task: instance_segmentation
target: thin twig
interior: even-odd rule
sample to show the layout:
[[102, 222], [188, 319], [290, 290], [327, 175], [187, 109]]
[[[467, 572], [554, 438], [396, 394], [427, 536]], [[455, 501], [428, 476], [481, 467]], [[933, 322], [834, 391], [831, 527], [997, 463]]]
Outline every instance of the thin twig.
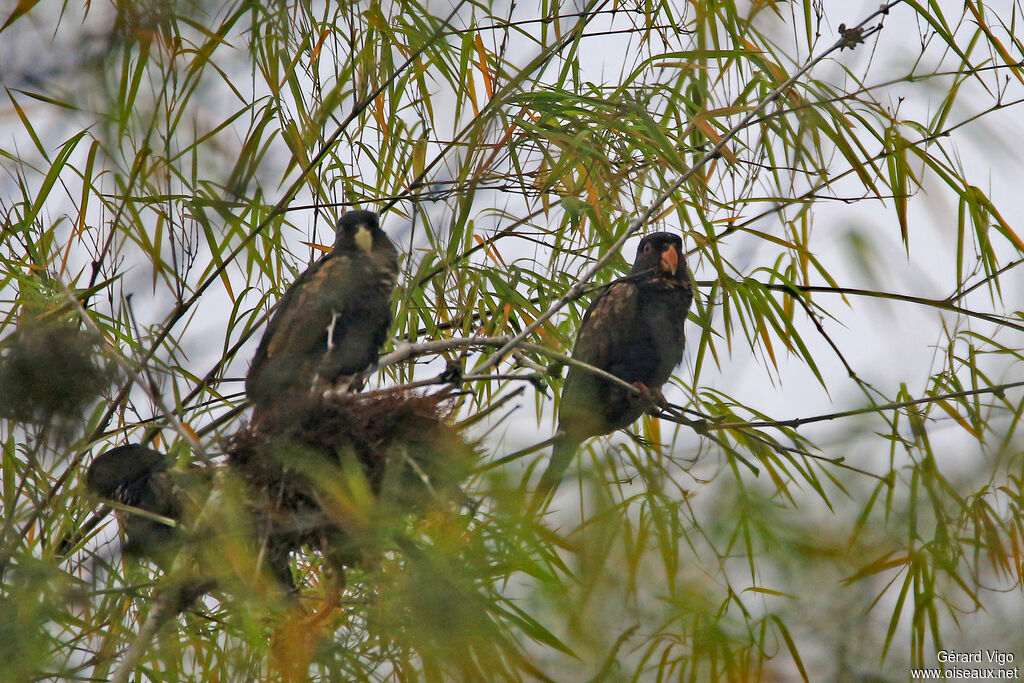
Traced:
[[172, 601], [176, 601], [177, 595], [173, 590], [163, 590], [158, 593], [150, 610], [140, 628], [138, 633], [125, 652], [124, 657], [111, 677], [111, 683], [127, 683], [129, 677], [155, 637], [157, 632], [171, 611]]
[[714, 419], [689, 420], [684, 423], [698, 431], [732, 429], [781, 427], [798, 428], [804, 425], [859, 415], [901, 409], [918, 405], [986, 394], [993, 394], [1000, 398], [1007, 389], [1024, 386], [1024, 381], [1020, 381], [977, 389], [926, 397], [922, 398], [818, 415], [804, 418], [796, 418], [787, 420], [736, 422], [721, 422]]
[[[769, 290], [785, 292], [792, 294], [794, 289], [802, 293], [826, 293], [859, 296], [894, 300], [946, 310], [970, 317], [975, 318], [1020, 331], [1024, 331], [1024, 326], [1004, 317], [968, 309], [952, 304], [950, 299], [934, 299], [890, 292], [844, 287], [766, 283], [755, 281], [759, 285]], [[699, 285], [712, 284], [714, 281], [696, 283]]]
[[849, 377], [859, 383], [860, 379], [841, 351], [838, 346], [824, 328], [819, 316], [817, 312], [813, 310], [811, 304], [804, 297], [794, 296], [793, 298], [800, 304], [808, 318], [812, 321], [818, 332], [828, 343], [847, 371]]
[[1019, 259], [1010, 263], [982, 279], [978, 282], [963, 290], [950, 296], [946, 301], [950, 302], [959, 300], [971, 292], [989, 282], [998, 279], [999, 276], [1012, 269], [1024, 263], [1024, 259]]

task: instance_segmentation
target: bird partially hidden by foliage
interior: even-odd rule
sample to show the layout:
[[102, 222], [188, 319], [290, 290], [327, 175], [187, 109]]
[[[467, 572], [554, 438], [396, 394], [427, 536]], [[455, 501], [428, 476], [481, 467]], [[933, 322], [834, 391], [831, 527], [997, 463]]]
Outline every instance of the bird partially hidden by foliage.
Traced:
[[572, 357], [609, 373], [633, 385], [636, 393], [610, 382], [583, 368], [570, 366], [561, 394], [558, 429], [554, 439], [552, 456], [535, 492], [534, 506], [538, 507], [551, 497], [580, 445], [585, 439], [627, 427], [655, 403], [664, 401], [661, 388], [684, 356], [684, 325], [692, 299], [692, 286], [688, 275], [680, 237], [672, 233], [660, 232], [648, 235], [641, 241], [630, 274], [609, 285], [593, 302], [585, 314], [578, 332]]
[[179, 543], [179, 532], [175, 524], [181, 520], [186, 507], [180, 489], [169, 470], [171, 462], [167, 455], [137, 444], [128, 444], [108, 450], [95, 458], [88, 469], [86, 483], [88, 490], [98, 497], [125, 507], [138, 509], [143, 514], [124, 509], [118, 509], [116, 515], [125, 539], [123, 550], [128, 554], [153, 559], [164, 565]]
[[364, 370], [375, 363], [391, 322], [390, 300], [398, 272], [397, 253], [394, 246], [379, 226], [377, 214], [369, 211], [350, 211], [339, 220], [334, 248], [318, 260], [295, 281], [280, 300], [253, 359], [246, 380], [247, 396], [255, 404], [254, 421], [289, 408], [292, 397], [328, 386]]
[[[183, 587], [179, 610], [216, 584], [227, 591], [234, 582], [209, 561], [219, 552], [220, 534], [234, 533], [206, 520], [200, 529], [192, 529], [218, 472], [217, 482], [226, 482], [246, 520], [238, 529], [251, 529], [256, 535], [246, 543], [252, 556], [285, 591], [296, 592], [291, 553], [318, 552], [335, 575], [344, 576], [344, 567], [364, 566], [382, 552], [396, 548], [411, 522], [427, 511], [465, 504], [466, 498], [458, 487], [478, 458], [477, 448], [452, 421], [448, 392], [427, 395], [387, 390], [373, 394], [338, 393], [322, 395], [304, 393], [293, 401], [293, 420], [243, 427], [226, 442], [227, 472], [205, 466], [174, 470], [166, 455], [139, 445], [122, 445], [98, 456], [87, 471], [86, 486], [94, 495], [118, 505], [117, 517], [125, 539], [124, 553], [151, 560], [167, 573], [183, 547], [201, 560]], [[220, 505], [233, 516], [234, 505]]]
[[[180, 527], [181, 522], [189, 522], [195, 514], [193, 502], [206, 497], [212, 479], [210, 470], [193, 467], [185, 471], [171, 470], [172, 459], [167, 455], [138, 444], [128, 444], [108, 450], [96, 457], [90, 465], [86, 478], [87, 489], [99, 498], [117, 504], [116, 517], [124, 538], [122, 551], [129, 556], [152, 561], [166, 573], [170, 571], [177, 555], [188, 540]], [[216, 585], [216, 580], [193, 573], [177, 577], [173, 586], [165, 586], [165, 594], [170, 598], [172, 615], [183, 611]]]

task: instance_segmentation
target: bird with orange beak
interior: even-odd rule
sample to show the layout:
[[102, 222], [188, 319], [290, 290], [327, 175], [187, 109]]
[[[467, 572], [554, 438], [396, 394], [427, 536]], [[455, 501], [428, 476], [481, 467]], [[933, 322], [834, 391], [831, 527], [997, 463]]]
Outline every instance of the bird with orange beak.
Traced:
[[627, 276], [610, 284], [593, 302], [583, 317], [572, 354], [573, 358], [603, 370], [635, 386], [636, 392], [612, 383], [583, 368], [571, 365], [561, 394], [558, 425], [551, 459], [540, 481], [534, 500], [539, 505], [551, 497], [580, 445], [585, 439], [630, 426], [656, 400], [663, 401], [660, 390], [684, 356], [684, 325], [692, 299], [692, 288], [682, 250], [682, 239], [676, 234], [660, 232], [648, 235], [640, 242], [632, 269]]

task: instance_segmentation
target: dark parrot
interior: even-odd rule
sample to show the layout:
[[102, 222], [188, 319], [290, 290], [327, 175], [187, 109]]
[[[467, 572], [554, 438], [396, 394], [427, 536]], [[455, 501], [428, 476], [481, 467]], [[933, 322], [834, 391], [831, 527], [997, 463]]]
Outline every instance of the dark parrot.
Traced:
[[394, 246], [379, 226], [377, 214], [369, 211], [350, 211], [339, 220], [334, 248], [318, 260], [294, 282], [281, 299], [251, 363], [246, 382], [246, 390], [258, 413], [287, 401], [287, 395], [333, 384], [343, 377], [354, 375], [375, 363], [391, 322], [390, 300], [398, 272], [397, 253]]
[[[173, 520], [181, 519], [183, 505], [168, 472], [170, 463], [168, 456], [140, 445], [129, 444], [106, 451], [94, 459], [89, 468], [86, 480], [87, 489], [99, 497]], [[117, 516], [125, 537], [124, 551], [129, 554], [157, 559], [175, 545], [178, 536], [176, 528], [152, 518], [119, 510]]]
[[639, 395], [579, 367], [570, 366], [561, 396], [558, 425], [551, 459], [538, 485], [535, 501], [539, 506], [553, 494], [580, 444], [589, 437], [606, 434], [630, 425], [656, 400], [663, 400], [661, 388], [684, 355], [684, 325], [692, 299], [692, 290], [679, 235], [659, 231], [641, 240], [630, 274], [609, 285], [593, 302], [583, 317], [572, 354], [573, 358], [601, 369], [635, 386]]
[[[97, 497], [147, 512], [180, 524], [190, 522], [196, 511], [188, 504], [209, 494], [213, 476], [212, 470], [192, 466], [185, 471], [170, 470], [171, 460], [168, 456], [140, 445], [130, 444], [108, 450], [94, 459], [87, 472], [86, 486]], [[173, 526], [155, 518], [120, 509], [116, 514], [125, 539], [123, 550], [126, 554], [151, 560], [164, 570], [170, 570], [178, 552], [187, 538], [178, 525]], [[271, 549], [265, 558], [266, 567], [286, 590], [295, 590], [288, 554]], [[182, 584], [177, 599], [177, 611], [181, 611], [195, 599], [217, 585], [213, 579], [194, 576]]]
[[[190, 497], [209, 490], [211, 472], [194, 467], [184, 472], [170, 470], [171, 460], [167, 455], [137, 444], [128, 444], [108, 450], [95, 458], [87, 471], [86, 487], [98, 497], [180, 523], [188, 512]], [[180, 527], [149, 516], [126, 510], [117, 510], [116, 515], [124, 536], [123, 553], [151, 560], [165, 571], [170, 571], [185, 539]], [[173, 594], [173, 615], [182, 612], [216, 585], [216, 580], [192, 575], [176, 584]]]

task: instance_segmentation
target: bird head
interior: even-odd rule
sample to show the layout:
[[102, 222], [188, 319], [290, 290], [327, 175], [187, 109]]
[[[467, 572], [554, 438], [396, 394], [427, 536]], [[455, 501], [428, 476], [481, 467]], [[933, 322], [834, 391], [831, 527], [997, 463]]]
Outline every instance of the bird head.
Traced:
[[686, 265], [682, 250], [682, 240], [678, 235], [666, 232], [659, 232], [648, 235], [640, 242], [631, 274], [653, 273], [655, 277], [680, 280], [686, 279]]
[[118, 500], [122, 491], [136, 487], [155, 473], [166, 471], [171, 463], [168, 456], [140, 445], [128, 444], [108, 450], [95, 458], [89, 468], [86, 481], [87, 488], [98, 496], [113, 500]]
[[377, 213], [369, 211], [358, 210], [345, 213], [339, 221], [336, 235], [335, 250], [354, 251], [358, 249], [368, 253], [380, 245], [382, 240], [387, 242], [387, 236], [380, 230]]

